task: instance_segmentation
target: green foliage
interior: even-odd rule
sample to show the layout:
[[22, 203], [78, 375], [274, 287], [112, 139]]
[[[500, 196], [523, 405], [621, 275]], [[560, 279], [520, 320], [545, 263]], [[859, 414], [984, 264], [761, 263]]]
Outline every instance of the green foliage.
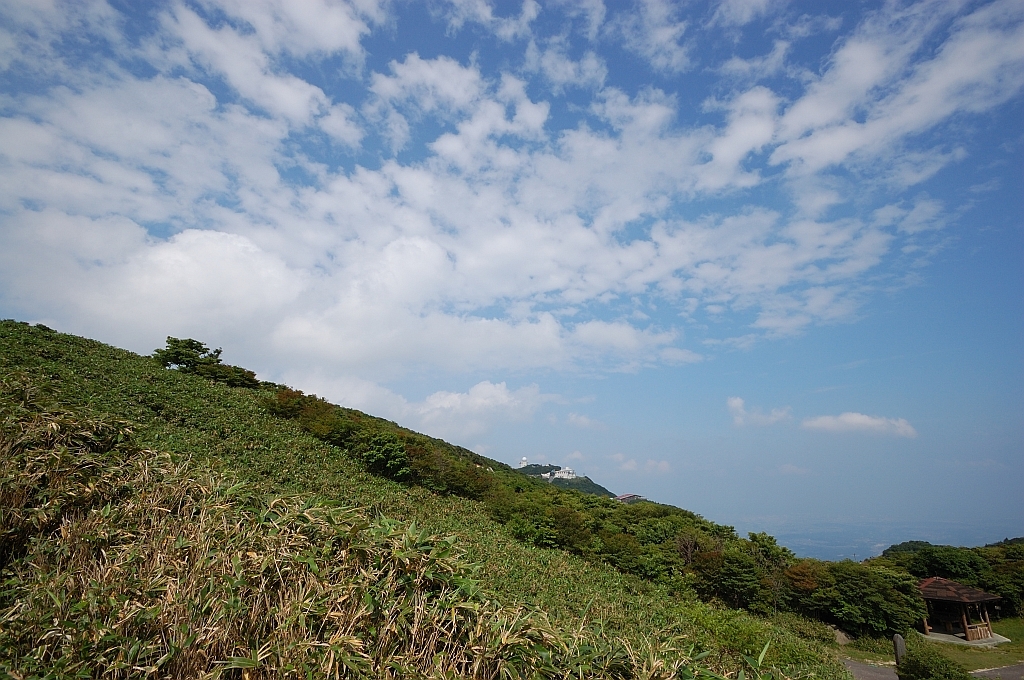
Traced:
[[[682, 509], [645, 502], [627, 506], [606, 499], [560, 490], [549, 484], [527, 479], [501, 464], [356, 411], [338, 408], [312, 396], [280, 394], [280, 387], [264, 384], [257, 390], [239, 390], [162, 368], [157, 362], [92, 341], [14, 322], [0, 322], [0, 376], [24, 371], [37, 395], [60, 408], [109, 414], [103, 422], [130, 421], [140, 447], [158, 449], [241, 478], [262, 494], [312, 493], [423, 527], [432, 535], [458, 535], [467, 560], [480, 565], [478, 577], [502, 604], [541, 606], [562, 631], [599, 626], [610, 636], [623, 639], [639, 658], [647, 650], [694, 645], [710, 654], [704, 661], [713, 669], [734, 674], [744, 663], [740, 654], [756, 654], [769, 639], [773, 643], [764, 662], [790, 676], [837, 680], [846, 676], [833, 654], [779, 623], [698, 601], [690, 589], [694, 576], [684, 557], [687, 533], [697, 537], [691, 555], [749, 542], [738, 538], [730, 527], [715, 524]], [[367, 432], [388, 431], [402, 442], [411, 461], [412, 476], [403, 485], [367, 472], [357, 450]], [[517, 515], [547, 533], [539, 542], [565, 547], [554, 551], [512, 537], [509, 521]], [[607, 552], [624, 571], [604, 565], [604, 537], [611, 537], [614, 549]], [[231, 655], [250, 659], [254, 649], [244, 646]], [[603, 653], [602, 659], [622, 659], [622, 654]]]
[[[499, 605], [482, 587], [474, 566], [460, 558], [454, 538], [433, 538], [417, 528], [302, 497], [265, 497], [227, 477], [133, 446], [127, 429], [63, 412], [27, 413], [0, 400], [5, 409], [0, 445], [4, 489], [0, 500], [5, 542], [21, 534], [24, 554], [8, 563], [0, 607], [0, 671], [10, 677], [199, 677], [235, 669], [265, 677], [404, 677], [441, 678], [698, 677], [711, 672], [681, 640], [626, 640], [607, 635], [598, 625], [562, 630], [535, 608]], [[764, 654], [750, 666], [759, 674]]]
[[932, 544], [926, 541], [911, 540], [892, 545], [882, 551], [881, 555], [885, 557], [890, 557], [898, 555], [901, 553], [908, 553], [912, 554], [917, 552], [922, 549], [932, 547]]
[[947, 546], [928, 546], [915, 552], [908, 565], [908, 571], [921, 579], [932, 575], [964, 582], [978, 582], [985, 572], [991, 571], [991, 567], [985, 559], [971, 550]]
[[871, 564], [904, 570], [920, 579], [935, 576], [951, 579], [1001, 596], [1003, 600], [999, 605], [1003, 615], [1012, 615], [1024, 611], [1024, 546], [1009, 539], [1002, 542], [984, 547], [968, 548], [932, 545], [924, 542], [916, 542], [913, 550], [899, 550], [887, 549], [881, 557], [871, 560]]
[[805, 560], [795, 564], [786, 571], [791, 587], [791, 602], [796, 610], [834, 624], [844, 630], [857, 636], [890, 635], [907, 631], [926, 613], [917, 585], [917, 579], [904, 572], [850, 561], [824, 562]]
[[913, 635], [908, 641], [907, 654], [897, 668], [897, 673], [900, 680], [971, 680], [972, 676], [961, 666], [943, 655], [934, 644], [918, 640]]
[[561, 479], [557, 478], [550, 481], [551, 484], [559, 488], [570, 490], [574, 490], [584, 494], [588, 494], [610, 498], [614, 498], [615, 494], [610, 491], [606, 488], [596, 483], [587, 476], [579, 476], [573, 479]]
[[371, 436], [361, 449], [361, 457], [369, 471], [396, 480], [405, 480], [410, 474], [410, 461], [403, 444], [395, 435], [387, 432], [381, 432]]
[[210, 380], [234, 387], [256, 388], [261, 384], [253, 372], [240, 367], [221, 363], [220, 355], [223, 349], [210, 350], [204, 343], [191, 339], [180, 339], [168, 336], [166, 348], [154, 350], [153, 358], [166, 368], [176, 368], [183, 372], [202, 376]]

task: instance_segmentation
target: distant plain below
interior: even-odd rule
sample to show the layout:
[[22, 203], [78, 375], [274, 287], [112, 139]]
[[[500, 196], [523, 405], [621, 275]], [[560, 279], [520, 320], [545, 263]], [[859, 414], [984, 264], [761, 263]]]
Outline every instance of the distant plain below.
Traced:
[[749, 531], [765, 531], [775, 536], [779, 543], [787, 547], [799, 556], [834, 561], [849, 559], [858, 561], [879, 555], [887, 547], [907, 540], [919, 540], [938, 545], [952, 545], [966, 547], [980, 546], [1024, 535], [1024, 522], [1016, 518], [998, 516], [998, 509], [994, 508], [993, 518], [982, 522], [963, 522], [934, 520], [912, 521], [895, 521], [873, 520], [787, 522], [750, 520], [737, 522], [736, 526], [741, 535]]

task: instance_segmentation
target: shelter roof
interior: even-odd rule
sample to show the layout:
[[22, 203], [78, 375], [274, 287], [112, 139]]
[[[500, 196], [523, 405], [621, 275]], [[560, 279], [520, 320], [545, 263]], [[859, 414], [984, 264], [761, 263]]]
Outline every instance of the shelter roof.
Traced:
[[922, 581], [919, 585], [923, 598], [927, 600], [935, 600], [965, 603], [974, 603], [1001, 600], [1000, 596], [988, 593], [982, 590], [939, 577], [931, 577]]

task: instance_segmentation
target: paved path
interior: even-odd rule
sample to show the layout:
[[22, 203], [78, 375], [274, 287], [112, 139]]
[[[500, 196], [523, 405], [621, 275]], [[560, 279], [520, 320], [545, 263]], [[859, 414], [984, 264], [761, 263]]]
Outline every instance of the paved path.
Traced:
[[[856, 680], [898, 680], [894, 666], [876, 666], [847, 659], [843, 663]], [[971, 672], [975, 677], [993, 680], [1024, 680], [1024, 663], [992, 670]]]
[[1000, 678], [1003, 680], [1020, 680], [1024, 679], [1024, 664], [1017, 664], [1012, 666], [986, 671], [976, 671], [971, 674], [977, 677], [993, 679]]
[[898, 680], [898, 677], [893, 666], [876, 666], [847, 659], [844, 659], [843, 663], [856, 680]]

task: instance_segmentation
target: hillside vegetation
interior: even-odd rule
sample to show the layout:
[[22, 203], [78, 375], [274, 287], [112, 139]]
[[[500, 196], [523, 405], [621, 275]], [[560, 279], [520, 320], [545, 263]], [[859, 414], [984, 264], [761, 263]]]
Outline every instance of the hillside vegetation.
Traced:
[[[0, 671], [13, 678], [156, 677], [338, 677], [449, 678], [688, 677], [713, 674], [681, 640], [622, 639], [593, 626], [561, 628], [535, 607], [499, 604], [482, 589], [476, 568], [459, 557], [454, 538], [434, 539], [417, 528], [303, 496], [267, 496], [227, 476], [165, 454], [137, 448], [128, 423], [91, 418], [42, 406], [32, 384], [16, 377], [0, 381], [0, 567], [5, 575], [0, 617]], [[748, 661], [756, 677], [769, 678], [756, 660]]]
[[908, 541], [889, 547], [879, 556], [868, 560], [870, 564], [886, 568], [904, 570], [918, 578], [937, 576], [979, 588], [1002, 597], [998, 611], [1002, 616], [1021, 615], [1024, 611], [1024, 538], [1014, 538], [981, 547], [968, 548], [945, 545], [936, 545], [923, 541]]
[[[833, 653], [822, 644], [832, 632], [805, 619], [766, 619], [696, 599], [684, 573], [649, 580], [608, 564], [597, 550], [547, 548], [524, 532], [542, 524], [530, 506], [540, 504], [541, 516], [560, 517], [559, 512], [608, 512], [594, 536], [636, 536], [637, 527], [679, 522], [710, 532], [731, 532], [678, 508], [645, 503], [629, 507], [533, 481], [476, 454], [276, 386], [234, 387], [102, 344], [15, 322], [0, 323], [0, 371], [24, 397], [5, 396], [11, 415], [5, 415], [5, 480], [26, 466], [12, 457], [19, 430], [67, 416], [70, 423], [110, 423], [121, 443], [97, 447], [115, 463], [108, 487], [85, 484], [61, 513], [9, 529], [10, 518], [50, 507], [4, 497], [5, 548], [2, 618], [19, 626], [4, 626], [5, 657], [34, 663], [67, 655], [69, 668], [87, 658], [102, 658], [126, 676], [148, 667], [207, 627], [231, 629], [195, 667], [211, 671], [249, 664], [271, 668], [324, 668], [325, 640], [349, 634], [349, 664], [332, 666], [351, 675], [413, 672], [498, 673], [476, 626], [506, 618], [522, 622], [526, 643], [511, 655], [532, 675], [540, 657], [553, 665], [541, 677], [569, 677], [580, 658], [618, 659], [619, 666], [579, 677], [673, 677], [672, 667], [690, 667], [690, 654], [707, 653], [699, 663], [721, 672], [735, 671], [770, 642], [764, 664], [792, 677], [845, 677]], [[435, 614], [463, 599], [486, 617], [464, 619], [453, 640], [468, 649], [422, 647], [419, 624], [388, 639], [370, 614], [361, 619], [352, 611], [326, 620], [352, 619], [346, 634], [323, 627], [308, 635], [313, 617], [288, 573], [318, 593], [348, 592], [375, 612], [362, 593], [375, 582], [387, 583], [395, 602], [420, 602]], [[167, 569], [187, 546], [194, 545], [195, 564], [209, 565], [200, 575], [217, 581], [220, 595], [179, 575], [162, 580], [141, 566], [149, 555]], [[413, 563], [441, 549], [439, 581], [424, 579], [385, 563], [409, 544]], [[504, 506], [471, 485], [482, 479], [481, 489], [511, 487]], [[206, 508], [221, 515], [211, 524], [195, 524]], [[268, 566], [288, 564], [275, 579], [264, 580]], [[195, 494], [186, 513], [179, 494], [190, 487]], [[332, 585], [312, 584], [310, 576], [330, 575]], [[182, 599], [189, 592], [206, 593], [191, 605]], [[273, 609], [275, 634], [264, 635]], [[135, 586], [114, 576], [135, 573]], [[368, 563], [379, 569], [360, 581]], [[74, 449], [58, 440], [51, 450]], [[265, 523], [277, 513], [291, 519]], [[17, 638], [10, 630], [34, 631]], [[253, 603], [262, 592], [269, 601]]]

